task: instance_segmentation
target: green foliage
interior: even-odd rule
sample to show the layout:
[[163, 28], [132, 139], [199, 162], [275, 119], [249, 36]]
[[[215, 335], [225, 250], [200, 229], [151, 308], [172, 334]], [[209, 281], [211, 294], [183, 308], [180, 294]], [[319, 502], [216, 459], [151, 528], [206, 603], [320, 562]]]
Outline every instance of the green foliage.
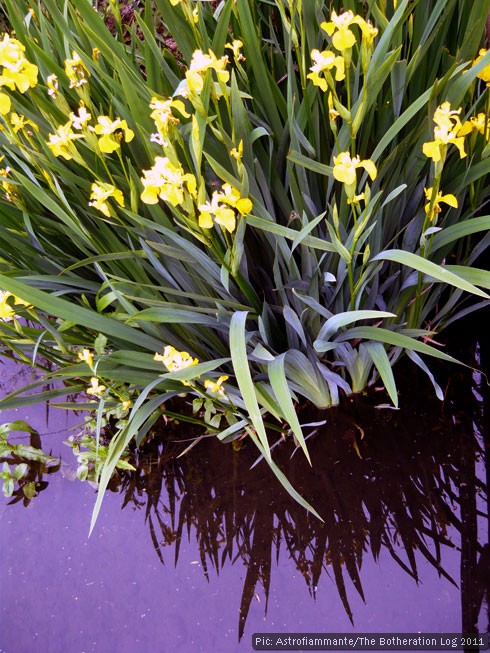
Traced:
[[[87, 480], [96, 482], [100, 476], [103, 467], [107, 459], [108, 451], [107, 446], [97, 442], [96, 438], [86, 432], [79, 437], [71, 436], [65, 443], [71, 448], [74, 455], [77, 459], [78, 465], [76, 473], [78, 479], [82, 481]], [[116, 467], [120, 469], [135, 471], [135, 469], [126, 459], [129, 453], [124, 453], [118, 461]]]
[[[0, 425], [0, 461], [2, 465], [0, 477], [3, 481], [2, 493], [9, 498], [15, 494], [22, 497], [25, 503], [29, 501], [37, 495], [39, 490], [48, 484], [40, 482], [43, 472], [51, 472], [59, 469], [60, 460], [43, 452], [38, 446], [33, 446], [32, 440], [36, 442], [40, 439], [38, 433], [34, 430], [23, 420], [16, 421]], [[28, 432], [31, 437], [31, 445], [9, 442], [9, 436], [12, 431]]]
[[[112, 2], [114, 35], [88, 2], [41, 0], [32, 12], [25, 0], [4, 0], [4, 11], [25, 52], [17, 49], [14, 76], [0, 78], [2, 181], [0, 249], [1, 341], [22, 360], [47, 361], [53, 369], [45, 378], [65, 380], [67, 387], [48, 391], [52, 399], [84, 388], [92, 398], [85, 407], [95, 409], [96, 440], [108, 416], [120, 421], [101, 470], [96, 516], [104, 490], [130, 440], [141, 440], [173, 397], [189, 394], [210, 431], [229, 441], [247, 432], [292, 495], [298, 496], [271, 457], [272, 433], [291, 434], [309, 458], [295, 406], [306, 400], [321, 409], [338, 403], [340, 393], [359, 392], [380, 377], [396, 407], [398, 400], [392, 366], [404, 350], [437, 384], [419, 354], [454, 360], [427, 343], [443, 326], [489, 301], [490, 274], [470, 267], [488, 247], [490, 217], [484, 214], [490, 165], [488, 88], [490, 53], [480, 52], [490, 0], [377, 0], [327, 3], [321, 0], [223, 0], [219, 2], [147, 2], [128, 27]], [[17, 392], [4, 400], [3, 406], [20, 405], [27, 400]], [[6, 70], [13, 68], [0, 48], [0, 61]]]

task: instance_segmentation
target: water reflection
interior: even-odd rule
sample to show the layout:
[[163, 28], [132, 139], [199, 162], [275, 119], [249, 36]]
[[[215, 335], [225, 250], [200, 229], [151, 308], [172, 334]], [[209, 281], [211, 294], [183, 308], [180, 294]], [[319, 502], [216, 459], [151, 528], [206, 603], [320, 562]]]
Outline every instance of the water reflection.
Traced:
[[[427, 581], [430, 566], [445, 583], [460, 587], [462, 624], [453, 623], [446, 630], [469, 632], [485, 629], [482, 605], [488, 604], [490, 580], [489, 526], [486, 491], [489, 477], [489, 393], [484, 375], [451, 368], [444, 404], [434, 398], [433, 389], [407, 367], [399, 369], [403, 410], [395, 411], [375, 407], [384, 401], [381, 393], [354, 400], [329, 413], [301, 414], [301, 422], [314, 424], [306, 429], [313, 467], [309, 467], [300, 452], [294, 455], [289, 444], [281, 444], [274, 449], [276, 460], [298, 490], [314, 505], [325, 521], [321, 523], [292, 501], [262, 462], [252, 468], [257, 450], [244, 439], [234, 447], [221, 445], [212, 438], [205, 438], [181, 459], [176, 456], [199, 434], [172, 422], [153, 432], [144, 447], [133, 453], [131, 460], [137, 472], [119, 470], [109, 489], [122, 493], [124, 507], [142, 512], [158, 559], [167, 567], [190, 564], [185, 558], [188, 539], [196, 543], [204, 576], [215, 585], [217, 574], [226, 575], [229, 567], [245, 568], [239, 591], [238, 636], [242, 636], [257, 599], [265, 597], [261, 606], [267, 614], [281, 567], [288, 558], [304, 580], [312, 601], [317, 600], [317, 588], [327, 576], [334, 582], [345, 615], [359, 628], [356, 614], [377, 581], [367, 579], [369, 563], [390, 555], [403, 576], [411, 576], [414, 584]], [[490, 371], [490, 359], [485, 339], [478, 346], [458, 354]], [[451, 553], [460, 556], [460, 572], [446, 563]], [[33, 469], [38, 482], [46, 482], [48, 470]], [[92, 496], [83, 507], [88, 519], [80, 528], [86, 534]], [[61, 510], [72, 510], [74, 493]], [[289, 605], [295, 602], [285, 595], [281, 599]], [[96, 529], [104, 530], [104, 516]], [[121, 545], [115, 536], [114, 543], [115, 551]], [[65, 462], [70, 452], [63, 446]], [[268, 624], [263, 630], [278, 630]]]
[[[143, 509], [155, 550], [161, 562], [178, 562], [180, 545], [185, 537], [196, 538], [205, 577], [213, 567], [216, 572], [241, 558], [247, 569], [242, 591], [239, 619], [239, 638], [243, 633], [251, 604], [261, 586], [265, 595], [265, 613], [275, 567], [284, 552], [302, 575], [313, 599], [322, 574], [333, 577], [345, 611], [353, 624], [355, 618], [351, 606], [351, 584], [363, 601], [362, 559], [368, 555], [377, 560], [384, 547], [405, 573], [420, 582], [420, 562], [428, 562], [440, 575], [461, 588], [462, 632], [478, 632], [478, 619], [489, 584], [490, 558], [486, 489], [489, 471], [486, 387], [478, 374], [469, 384], [470, 373], [455, 372], [450, 380], [446, 401], [441, 404], [422, 380], [407, 371], [402, 389], [404, 410], [396, 411], [376, 408], [376, 396], [349, 401], [347, 406], [323, 414], [309, 415], [306, 421], [326, 424], [309, 428], [316, 431], [308, 442], [314, 466], [311, 470], [302, 455], [291, 456], [292, 449], [285, 444], [275, 448], [276, 460], [293, 484], [322, 515], [323, 524], [293, 502], [262, 463], [251, 469], [256, 450], [244, 440], [240, 448], [224, 447], [211, 438], [203, 441], [183, 458], [175, 459], [183, 447], [181, 429], [171, 423], [134, 454], [137, 473], [120, 473], [111, 489], [124, 493], [124, 504]], [[453, 578], [444, 568], [444, 550], [457, 549], [461, 555], [461, 578]]]
[[[22, 421], [3, 424], [0, 428], [0, 461], [2, 468], [0, 475], [3, 481], [2, 493], [10, 499], [10, 505], [22, 501], [24, 506], [28, 506], [30, 502], [49, 486], [49, 482], [45, 480], [48, 475], [57, 472], [61, 465], [61, 460], [45, 453], [42, 449], [41, 438], [38, 432], [30, 428], [28, 424]], [[21, 442], [12, 443], [9, 438], [10, 430], [27, 431], [29, 444], [25, 444]]]

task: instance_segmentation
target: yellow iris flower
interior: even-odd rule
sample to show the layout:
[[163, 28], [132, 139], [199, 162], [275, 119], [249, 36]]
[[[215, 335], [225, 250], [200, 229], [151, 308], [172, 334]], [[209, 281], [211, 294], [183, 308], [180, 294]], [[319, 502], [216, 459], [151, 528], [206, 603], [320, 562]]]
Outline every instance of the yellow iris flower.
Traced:
[[97, 125], [91, 129], [99, 136], [99, 146], [101, 151], [105, 153], [111, 153], [120, 148], [120, 144], [123, 137], [126, 142], [132, 141], [134, 137], [134, 132], [128, 126], [127, 121], [119, 118], [112, 120], [107, 116], [99, 116], [97, 120]]
[[58, 157], [60, 156], [68, 160], [72, 159], [76, 149], [72, 141], [84, 137], [80, 134], [75, 134], [72, 130], [72, 122], [70, 121], [67, 123], [59, 127], [54, 134], [49, 134], [49, 139], [47, 144], [54, 156]]
[[[0, 87], [6, 87], [12, 91], [17, 90], [24, 94], [30, 88], [36, 86], [38, 74], [38, 67], [27, 60], [24, 55], [25, 47], [17, 40], [11, 38], [8, 34], [4, 34], [3, 38], [0, 42]], [[0, 114], [5, 115], [10, 111], [11, 105], [11, 101], [9, 97], [6, 93], [0, 92]]]
[[[163, 362], [169, 372], [177, 372], [181, 370], [186, 369], [199, 363], [198, 359], [193, 357], [186, 351], [178, 351], [172, 346], [168, 345], [164, 349], [163, 355], [155, 352], [154, 360]], [[185, 380], [181, 380], [181, 383], [186, 386], [191, 386], [190, 382]]]
[[374, 39], [378, 33], [378, 29], [373, 26], [369, 21], [365, 21], [361, 19], [363, 22], [358, 22], [362, 35], [362, 39], [365, 45], [372, 46]]
[[97, 377], [91, 377], [90, 382], [90, 386], [85, 390], [86, 394], [92, 395], [96, 396], [100, 398], [104, 393], [107, 387], [99, 384]]
[[225, 44], [225, 48], [232, 49], [235, 61], [239, 62], [245, 60], [245, 56], [240, 52], [243, 47], [243, 41], [235, 39], [232, 43]]
[[82, 351], [78, 353], [78, 359], [82, 361], [87, 363], [91, 368], [93, 367], [93, 363], [94, 355], [89, 349], [84, 348]]
[[193, 197], [196, 192], [197, 184], [195, 176], [189, 173], [185, 173], [180, 165], [176, 166], [166, 157], [156, 157], [154, 166], [149, 170], [144, 170], [142, 181], [144, 189], [141, 195], [141, 199], [144, 203], [151, 204], [156, 204], [161, 199], [175, 207], [183, 203], [185, 189]]
[[229, 184], [224, 184], [221, 192], [215, 191], [212, 196], [211, 201], [204, 204], [199, 205], [199, 213], [198, 223], [201, 228], [209, 229], [213, 227], [214, 223], [218, 224], [231, 233], [236, 229], [236, 214], [235, 209], [241, 216], [246, 215], [251, 212], [253, 206], [250, 199], [241, 197], [239, 191], [234, 188]]
[[25, 93], [30, 88], [36, 86], [37, 83], [38, 69], [36, 65], [30, 63], [26, 60], [21, 60], [16, 66], [11, 69], [4, 68], [0, 77], [0, 86], [5, 86], [14, 91], [17, 88], [21, 93]]
[[[486, 85], [490, 87], [490, 64], [477, 74], [478, 78], [484, 81]], [[477, 64], [483, 57], [487, 53], [487, 49], [483, 48], [479, 50], [479, 55], [472, 63], [473, 66]]]
[[73, 51], [72, 54], [72, 59], [65, 59], [65, 72], [70, 82], [69, 87], [74, 88], [78, 87], [88, 82], [87, 77], [90, 73], [87, 67], [77, 52]]
[[211, 380], [204, 380], [204, 387], [212, 393], [219, 394], [223, 395], [225, 391], [222, 385], [229, 377], [226, 375], [224, 375], [219, 377], [217, 381], [215, 382]]
[[85, 107], [83, 103], [81, 103], [78, 110], [78, 114], [72, 113], [68, 114], [72, 124], [75, 130], [81, 130], [86, 127], [87, 123], [91, 120], [92, 116]]
[[487, 141], [489, 140], [490, 136], [490, 120], [487, 120], [485, 113], [480, 112], [476, 117], [471, 117], [470, 120], [464, 122], [461, 127], [458, 131], [458, 136], [464, 136], [476, 131], [483, 135], [484, 134]]
[[426, 216], [431, 213], [431, 203], [432, 205], [432, 214], [430, 217], [431, 222], [437, 213], [440, 213], [442, 210], [440, 206], [441, 203], [444, 203], [454, 208], [458, 208], [458, 200], [454, 195], [450, 194], [443, 195], [441, 190], [438, 192], [436, 197], [433, 200], [433, 188], [432, 187], [428, 188], [424, 188], [424, 192], [428, 202], [425, 207]]
[[[5, 198], [10, 202], [14, 202], [18, 197], [18, 193], [17, 186], [11, 183], [6, 180], [1, 180], [1, 186], [5, 194]], [[0, 168], [0, 176], [4, 177], [8, 177], [11, 171], [10, 167], [5, 168]], [[3, 155], [0, 160], [4, 158]]]
[[191, 92], [198, 94], [202, 91], [204, 84], [204, 75], [209, 70], [215, 70], [219, 81], [225, 84], [229, 79], [229, 73], [225, 68], [229, 61], [227, 56], [223, 56], [219, 60], [210, 49], [206, 55], [200, 49], [193, 53], [189, 68], [185, 75], [187, 84], [187, 89]]
[[225, 228], [230, 233], [234, 231], [236, 226], [236, 216], [234, 210], [220, 203], [216, 194], [213, 194], [212, 201], [199, 205], [200, 214], [198, 219], [199, 227], [209, 229], [213, 227], [215, 222]]
[[251, 212], [253, 206], [251, 200], [247, 198], [242, 198], [238, 190], [234, 188], [229, 184], [224, 184], [222, 188], [222, 192], [218, 194], [220, 200], [238, 210], [241, 215], [245, 215]]
[[[29, 302], [27, 302], [17, 297], [11, 293], [7, 291], [0, 291], [0, 320], [6, 321], [11, 321], [16, 314], [15, 309], [15, 305], [20, 306], [18, 305], [30, 306]], [[12, 298], [10, 302], [8, 300]]]
[[8, 34], [4, 34], [1, 42], [0, 40], [0, 66], [11, 68], [16, 65], [18, 61], [24, 58], [25, 46], [17, 40], [12, 38]]
[[57, 97], [58, 93], [58, 80], [57, 75], [53, 74], [48, 76], [46, 80], [46, 84], [48, 89], [48, 95], [49, 95], [55, 99]]
[[232, 148], [229, 153], [230, 153], [231, 158], [232, 156], [236, 161], [240, 163], [242, 159], [244, 147], [242, 138], [240, 140], [237, 147]]
[[153, 110], [150, 116], [154, 121], [162, 144], [166, 144], [166, 139], [171, 125], [177, 125], [180, 121], [172, 112], [173, 109], [177, 111], [186, 118], [190, 118], [190, 114], [186, 111], [184, 103], [180, 100], [175, 100], [169, 99], [163, 100], [153, 97], [150, 104], [150, 108]]
[[321, 51], [314, 49], [311, 53], [311, 57], [314, 64], [310, 69], [312, 72], [307, 75], [307, 78], [311, 79], [315, 85], [320, 87], [326, 93], [328, 86], [326, 79], [320, 75], [335, 68], [335, 80], [338, 81], [345, 79], [345, 66], [344, 57], [337, 55], [330, 51]]
[[331, 16], [331, 20], [327, 22], [322, 22], [320, 26], [329, 36], [332, 36], [332, 44], [338, 51], [342, 52], [353, 47], [357, 41], [355, 35], [350, 29], [351, 25], [356, 24], [362, 27], [366, 27], [366, 21], [358, 15], [354, 15], [352, 11], [349, 10], [338, 15], [333, 10]]
[[0, 115], [3, 115], [8, 114], [11, 108], [11, 102], [10, 98], [7, 94], [0, 92]]
[[356, 184], [356, 170], [359, 168], [364, 168], [373, 181], [377, 175], [377, 168], [372, 160], [361, 160], [357, 157], [351, 158], [349, 152], [341, 152], [338, 156], [334, 157], [333, 177], [337, 180], [349, 186]]
[[435, 163], [445, 159], [447, 145], [451, 143], [457, 147], [461, 158], [465, 158], [466, 154], [464, 147], [464, 137], [458, 135], [462, 125], [459, 116], [461, 109], [451, 110], [450, 103], [446, 101], [436, 109], [433, 119], [436, 125], [434, 129], [434, 141], [427, 142], [423, 144], [423, 152], [427, 157], [432, 159]]
[[179, 351], [172, 346], [169, 345], [164, 348], [163, 354], [155, 353], [154, 360], [163, 362], [169, 372], [176, 372], [198, 364], [199, 362], [198, 358], [194, 358], [186, 351]]
[[26, 129], [26, 133], [29, 135], [33, 135], [33, 131], [28, 127], [32, 127], [36, 131], [40, 130], [34, 122], [29, 119], [26, 119], [24, 115], [20, 115], [14, 112], [10, 116], [10, 123], [14, 132], [17, 133], [22, 130]]
[[95, 207], [108, 217], [110, 217], [110, 209], [107, 201], [111, 196], [120, 206], [124, 207], [124, 197], [122, 192], [114, 186], [107, 183], [100, 182], [98, 183], [93, 183], [91, 187], [91, 192], [89, 205]]

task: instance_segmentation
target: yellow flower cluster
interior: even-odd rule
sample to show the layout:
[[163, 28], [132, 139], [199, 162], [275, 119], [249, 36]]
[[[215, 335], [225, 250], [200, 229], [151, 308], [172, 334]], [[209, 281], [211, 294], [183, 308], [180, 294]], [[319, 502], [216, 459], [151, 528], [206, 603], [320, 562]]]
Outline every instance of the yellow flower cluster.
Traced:
[[159, 198], [175, 207], [184, 202], [184, 192], [186, 189], [191, 196], [195, 196], [197, 184], [195, 176], [192, 174], [184, 172], [180, 164], [176, 165], [171, 162], [168, 157], [156, 157], [154, 165], [150, 170], [144, 170], [142, 181], [144, 189], [141, 195], [141, 199], [144, 203], [151, 204], [157, 204]]
[[[99, 136], [98, 145], [101, 151], [110, 154], [121, 147], [121, 141], [130, 142], [134, 137], [134, 133], [128, 126], [127, 121], [120, 118], [112, 119], [108, 116], [99, 116], [95, 126], [89, 125], [92, 115], [81, 101], [77, 113], [71, 112], [67, 123], [58, 127], [54, 134], [49, 134], [47, 144], [54, 156], [70, 160], [78, 153], [73, 141], [84, 138], [86, 134], [80, 133], [87, 129]], [[94, 182], [91, 187], [91, 192], [89, 204], [102, 212], [105, 216], [110, 217], [110, 207], [106, 200], [112, 197], [120, 206], [124, 207], [124, 198], [122, 192], [112, 184], [101, 182]]]
[[27, 302], [17, 297], [8, 291], [4, 291], [0, 290], [0, 319], [6, 322], [11, 321], [16, 314], [14, 307], [15, 305], [20, 306], [18, 305], [30, 306], [29, 302]]
[[362, 35], [362, 49], [361, 54], [363, 70], [366, 70], [372, 50], [374, 39], [379, 31], [367, 21], [349, 10], [338, 15], [332, 10], [331, 20], [322, 22], [320, 26], [332, 39], [332, 45], [340, 54], [335, 53], [329, 50], [320, 51], [316, 49], [312, 50], [311, 57], [314, 65], [310, 68], [311, 72], [306, 76], [317, 86], [319, 86], [325, 93], [329, 85], [333, 87], [333, 83], [330, 71], [335, 67], [335, 81], [341, 81], [345, 79], [345, 68], [350, 65], [352, 48], [357, 42], [354, 32], [350, 29], [352, 25], [358, 25]]
[[459, 135], [462, 125], [459, 116], [461, 109], [451, 110], [450, 103], [446, 102], [437, 108], [434, 114], [433, 120], [436, 125], [434, 129], [434, 140], [423, 144], [423, 153], [437, 163], [445, 160], [448, 144], [452, 143], [457, 147], [461, 158], [465, 158], [466, 154], [464, 147], [464, 137]]
[[[163, 354], [155, 353], [154, 360], [165, 363], [164, 364], [169, 372], [177, 372], [181, 370], [186, 369], [199, 363], [198, 359], [193, 357], [186, 351], [182, 351], [180, 352], [172, 346], [169, 345], [164, 348]], [[184, 386], [191, 386], [190, 382], [182, 379], [181, 382]]]
[[214, 223], [218, 224], [231, 233], [235, 230], [236, 224], [236, 210], [241, 215], [247, 215], [252, 209], [252, 203], [250, 199], [241, 197], [239, 191], [234, 188], [229, 184], [224, 184], [221, 192], [215, 191], [212, 196], [211, 201], [204, 204], [199, 205], [199, 209], [200, 213], [198, 218], [199, 226], [207, 229], [212, 228]]
[[110, 217], [110, 209], [107, 200], [111, 197], [122, 207], [124, 207], [124, 197], [122, 192], [114, 186], [107, 183], [100, 182], [98, 183], [93, 183], [91, 187], [91, 192], [89, 205], [95, 207], [108, 217]]
[[134, 132], [128, 126], [127, 121], [120, 118], [112, 119], [108, 116], [103, 115], [98, 117], [95, 127], [88, 124], [92, 117], [82, 102], [78, 110], [78, 114], [70, 113], [68, 122], [58, 127], [55, 134], [49, 134], [48, 146], [56, 157], [60, 156], [68, 160], [73, 158], [76, 151], [73, 141], [79, 139], [84, 138], [83, 134], [77, 133], [72, 130], [82, 131], [87, 127], [99, 137], [98, 144], [101, 152], [110, 154], [120, 148], [122, 139], [129, 143], [134, 137]]
[[[13, 91], [17, 89], [19, 92], [24, 93], [30, 88], [36, 86], [38, 74], [38, 67], [27, 60], [24, 55], [25, 51], [25, 47], [17, 40], [11, 38], [8, 34], [4, 34], [3, 38], [0, 42], [0, 88], [5, 87]], [[11, 101], [9, 96], [5, 92], [0, 92], [0, 114], [5, 115], [11, 110]]]
[[[176, 372], [198, 364], [199, 362], [198, 358], [194, 358], [186, 351], [182, 351], [180, 352], [172, 346], [169, 345], [164, 348], [163, 354], [155, 353], [154, 360], [165, 363], [164, 364], [169, 372]], [[184, 386], [191, 386], [190, 382], [182, 379], [181, 382]]]
[[172, 346], [169, 345], [164, 348], [163, 354], [155, 353], [154, 360], [161, 362], [163, 362], [169, 372], [176, 372], [187, 368], [197, 364], [199, 362], [197, 358], [193, 358], [188, 352], [184, 351], [180, 352]]

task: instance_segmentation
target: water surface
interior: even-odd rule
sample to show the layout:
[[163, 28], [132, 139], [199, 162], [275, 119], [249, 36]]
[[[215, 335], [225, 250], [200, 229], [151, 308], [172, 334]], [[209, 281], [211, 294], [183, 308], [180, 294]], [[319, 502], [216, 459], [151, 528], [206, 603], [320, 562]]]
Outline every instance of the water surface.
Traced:
[[[95, 489], [75, 479], [76, 460], [63, 442], [80, 416], [36, 406], [2, 413], [2, 422], [23, 418], [40, 431], [44, 451], [63, 456], [60, 471], [42, 477], [49, 484], [27, 505], [0, 500], [0, 653], [73, 653], [154, 651], [217, 652], [250, 651], [253, 632], [459, 632], [478, 627], [481, 633], [488, 630], [488, 611], [483, 596], [488, 576], [488, 528], [486, 496], [488, 439], [486, 389], [480, 375], [457, 371], [452, 374], [446, 402], [438, 402], [426, 381], [408, 375], [402, 391], [400, 412], [374, 407], [385, 401], [381, 392], [326, 414], [300, 415], [303, 422], [327, 422], [307, 429], [314, 470], [287, 444], [275, 448], [277, 461], [326, 521], [322, 524], [293, 502], [262, 463], [249, 470], [257, 455], [246, 440], [239, 450], [205, 439], [181, 460], [174, 457], [193, 434], [168, 425], [132, 458], [139, 471], [120, 473], [107, 494], [93, 535], [87, 538]], [[18, 381], [18, 369], [7, 361], [3, 367], [3, 394]]]

